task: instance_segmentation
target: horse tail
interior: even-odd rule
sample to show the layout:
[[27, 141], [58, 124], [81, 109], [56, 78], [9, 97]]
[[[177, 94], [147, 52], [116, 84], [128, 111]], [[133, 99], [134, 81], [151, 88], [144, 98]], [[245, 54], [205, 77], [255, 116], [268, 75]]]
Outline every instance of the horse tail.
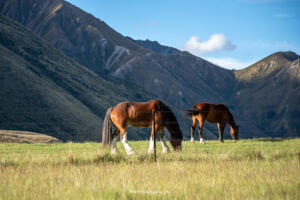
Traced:
[[195, 108], [191, 108], [193, 109], [185, 110], [185, 116], [190, 117], [197, 115], [203, 112], [204, 111], [199, 110]]
[[110, 115], [113, 108], [114, 107], [110, 107], [107, 111], [103, 122], [102, 133], [102, 147], [104, 147], [111, 143], [112, 129], [113, 122], [112, 121]]

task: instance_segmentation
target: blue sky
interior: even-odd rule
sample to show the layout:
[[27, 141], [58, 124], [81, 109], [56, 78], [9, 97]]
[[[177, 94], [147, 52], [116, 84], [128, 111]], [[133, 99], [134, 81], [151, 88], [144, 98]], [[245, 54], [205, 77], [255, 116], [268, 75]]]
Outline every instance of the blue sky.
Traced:
[[300, 55], [300, 0], [211, 0], [207, 1], [193, 0], [105, 0], [98, 1], [93, 0], [70, 0], [68, 1], [107, 23], [111, 27], [118, 32], [125, 36], [129, 36], [135, 39], [148, 39], [157, 41], [161, 44], [174, 47], [182, 50], [186, 50], [196, 55], [229, 69], [239, 69], [247, 66], [277, 51], [293, 51]]

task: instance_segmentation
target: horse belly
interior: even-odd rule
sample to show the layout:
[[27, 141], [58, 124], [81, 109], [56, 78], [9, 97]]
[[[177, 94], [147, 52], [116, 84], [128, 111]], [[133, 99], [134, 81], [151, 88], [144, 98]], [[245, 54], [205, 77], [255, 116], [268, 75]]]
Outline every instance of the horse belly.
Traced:
[[146, 128], [151, 127], [152, 123], [140, 121], [130, 121], [129, 120], [128, 125], [139, 128]]
[[209, 113], [207, 116], [206, 120], [207, 122], [216, 123], [220, 121], [221, 119], [221, 113], [217, 112], [215, 113]]
[[128, 122], [129, 125], [140, 128], [144, 128], [151, 127], [152, 123], [152, 118], [151, 116], [153, 115], [141, 114], [139, 115], [138, 115], [130, 119]]

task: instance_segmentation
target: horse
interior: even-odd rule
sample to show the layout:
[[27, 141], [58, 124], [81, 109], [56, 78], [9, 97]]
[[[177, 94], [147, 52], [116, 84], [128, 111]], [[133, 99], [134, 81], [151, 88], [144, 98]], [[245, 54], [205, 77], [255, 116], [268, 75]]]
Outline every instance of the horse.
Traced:
[[[154, 153], [154, 135], [156, 136], [157, 130], [160, 136], [163, 152], [163, 153], [167, 153], [170, 151], [165, 139], [164, 134], [164, 128], [167, 128], [170, 134], [170, 142], [173, 147], [175, 151], [181, 151], [182, 147], [182, 133], [176, 118], [174, 114], [167, 105], [165, 105], [162, 101], [156, 100], [151, 100], [147, 102], [122, 102], [113, 107], [111, 107], [107, 110], [103, 125], [102, 134], [102, 147], [106, 147], [108, 145], [112, 145], [111, 152], [113, 154], [118, 153], [116, 143], [119, 135], [127, 154], [128, 155], [135, 154], [135, 152], [130, 146], [127, 141], [127, 127], [131, 126], [139, 128], [148, 128], [152, 127], [152, 130], [150, 138], [150, 143], [148, 151], [149, 155], [150, 154]], [[112, 124], [114, 124], [116, 128], [112, 133]]]
[[231, 130], [230, 133], [232, 137], [234, 140], [238, 140], [239, 136], [238, 137], [239, 126], [237, 126], [234, 120], [233, 116], [226, 105], [222, 104], [214, 104], [203, 102], [204, 103], [195, 104], [192, 109], [188, 110], [186, 110], [186, 116], [192, 117], [191, 137], [191, 141], [194, 142], [194, 131], [195, 127], [198, 121], [199, 123], [199, 129], [198, 131], [200, 139], [200, 143], [205, 144], [205, 143], [202, 136], [202, 131], [204, 124], [205, 121], [215, 123], [217, 123], [219, 135], [219, 141], [223, 143], [224, 142], [223, 137], [223, 133], [225, 129], [227, 122], [229, 125]]

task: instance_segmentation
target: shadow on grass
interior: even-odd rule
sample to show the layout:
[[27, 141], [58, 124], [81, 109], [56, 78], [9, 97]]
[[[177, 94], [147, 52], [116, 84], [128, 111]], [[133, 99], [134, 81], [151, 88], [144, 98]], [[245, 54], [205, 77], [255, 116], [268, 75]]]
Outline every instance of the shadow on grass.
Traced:
[[[160, 163], [183, 162], [197, 162], [201, 163], [210, 162], [238, 162], [247, 160], [250, 161], [266, 161], [287, 160], [291, 159], [296, 158], [300, 160], [300, 152], [280, 152], [266, 153], [262, 151], [256, 150], [250, 150], [252, 151], [241, 152], [231, 151], [213, 155], [209, 153], [198, 154], [192, 155], [186, 155], [178, 153], [172, 153], [165, 155], [163, 154], [157, 155], [157, 162]], [[125, 155], [121, 154], [113, 155], [106, 153], [105, 154], [99, 155], [94, 158], [85, 159], [80, 157], [69, 157], [65, 164], [78, 165], [103, 164], [110, 163], [121, 163], [132, 164], [151, 163], [155, 163], [154, 159], [152, 155], [145, 154], [130, 156]]]
[[[189, 163], [194, 162], [199, 164], [209, 162], [229, 162], [252, 161], [267, 161], [288, 160], [297, 159], [300, 163], [300, 151], [298, 150], [286, 152], [287, 151], [281, 151], [269, 152], [257, 150], [237, 151], [239, 150], [230, 150], [219, 153], [205, 152], [190, 154], [177, 153], [161, 154], [157, 154], [157, 163], [169, 163], [176, 162]], [[149, 155], [146, 153], [137, 155], [129, 156], [122, 154], [112, 155], [109, 153], [103, 152], [102, 154], [89, 157], [77, 156], [71, 155], [65, 159], [59, 160], [48, 160], [38, 161], [26, 160], [22, 161], [4, 160], [0, 161], [0, 168], [8, 168], [10, 167], [17, 168], [21, 166], [32, 166], [36, 165], [41, 166], [46, 166], [50, 165], [59, 166], [71, 165], [75, 166], [94, 165], [102, 165], [113, 163], [135, 164], [139, 164], [146, 163], [146, 164], [155, 163], [153, 155]]]
[[12, 161], [3, 161], [5, 162], [0, 162], [0, 167], [5, 167], [3, 168], [10, 167], [18, 167], [21, 165], [19, 163]]
[[285, 140], [286, 139], [280, 138], [260, 138], [256, 139], [257, 141], [266, 142], [281, 142]]
[[83, 158], [70, 156], [67, 161], [67, 164], [78, 165], [100, 164], [103, 163], [122, 163], [120, 162], [127, 163], [138, 163], [149, 162], [147, 163], [155, 162], [154, 159], [154, 157], [152, 155], [144, 154], [132, 156], [129, 156], [121, 154], [112, 155], [109, 153], [105, 153], [100, 155], [99, 155], [94, 158], [86, 159]]

